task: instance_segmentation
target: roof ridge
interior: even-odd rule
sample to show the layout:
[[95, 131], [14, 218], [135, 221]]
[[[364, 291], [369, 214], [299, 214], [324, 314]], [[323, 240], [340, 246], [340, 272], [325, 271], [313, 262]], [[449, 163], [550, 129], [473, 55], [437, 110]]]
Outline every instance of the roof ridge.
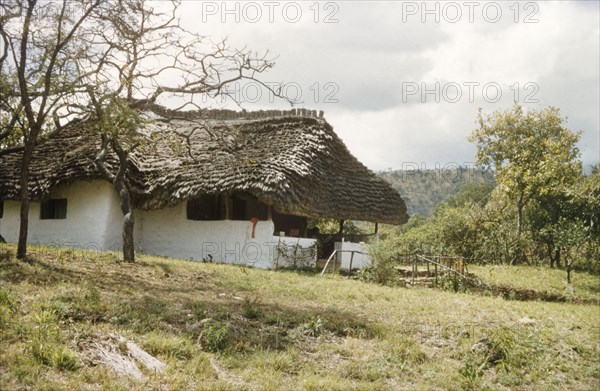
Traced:
[[153, 103], [147, 103], [140, 108], [143, 110], [148, 110], [160, 116], [171, 119], [181, 119], [185, 120], [198, 119], [220, 119], [224, 120], [241, 119], [253, 119], [275, 117], [307, 117], [324, 119], [324, 110], [319, 111], [302, 108], [295, 108], [288, 110], [260, 110], [248, 111], [244, 109], [240, 111], [225, 109], [204, 109], [185, 111], [175, 110]]

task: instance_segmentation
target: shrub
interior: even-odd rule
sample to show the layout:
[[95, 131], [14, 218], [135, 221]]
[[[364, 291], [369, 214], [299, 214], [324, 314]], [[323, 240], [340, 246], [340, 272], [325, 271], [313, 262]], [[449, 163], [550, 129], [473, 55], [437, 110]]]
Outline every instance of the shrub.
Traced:
[[323, 323], [320, 316], [318, 315], [311, 319], [306, 323], [303, 326], [304, 333], [309, 336], [314, 337], [319, 337], [321, 334], [323, 326]]
[[202, 347], [209, 352], [218, 352], [224, 350], [227, 346], [229, 342], [231, 331], [228, 324], [218, 322], [213, 320], [210, 320], [205, 323], [201, 336]]

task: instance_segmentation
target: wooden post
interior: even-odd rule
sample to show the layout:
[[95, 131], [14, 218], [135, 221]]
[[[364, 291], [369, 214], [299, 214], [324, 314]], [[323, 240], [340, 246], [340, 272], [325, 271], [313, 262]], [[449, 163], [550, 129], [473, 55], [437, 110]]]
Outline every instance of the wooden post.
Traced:
[[276, 248], [277, 254], [275, 266], [276, 271], [278, 269], [278, 265], [280, 252], [281, 238], [279, 238], [278, 241], [277, 250]]
[[272, 209], [271, 205], [268, 205], [267, 214], [268, 220], [271, 221], [272, 221]]
[[230, 198], [230, 194], [228, 193], [224, 193], [223, 195], [224, 199], [225, 209], [225, 219], [227, 220], [231, 220], [231, 215]]
[[374, 234], [378, 234], [378, 224], [376, 221], [375, 225]]
[[438, 285], [438, 268], [437, 264], [438, 263], [434, 264], [435, 272], [435, 284], [437, 288]]
[[351, 254], [351, 256], [349, 266], [348, 273], [350, 276], [352, 269], [352, 265], [355, 252], [356, 251], [352, 251]]

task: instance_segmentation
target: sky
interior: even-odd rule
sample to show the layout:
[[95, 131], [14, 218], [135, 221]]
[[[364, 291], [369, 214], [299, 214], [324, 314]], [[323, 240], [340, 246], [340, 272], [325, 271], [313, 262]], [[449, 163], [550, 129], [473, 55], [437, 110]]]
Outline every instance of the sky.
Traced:
[[[368, 167], [374, 170], [429, 168], [474, 165], [475, 148], [466, 138], [476, 127], [477, 112], [481, 108], [485, 114], [508, 109], [516, 102], [526, 107], [538, 110], [550, 106], [559, 107], [569, 129], [582, 132], [579, 148], [585, 166], [600, 162], [600, 10], [598, 1], [458, 1], [454, 2], [420, 1], [301, 1], [291, 2], [269, 1], [184, 1], [181, 8], [182, 25], [191, 30], [218, 40], [227, 37], [231, 46], [247, 48], [276, 57], [276, 67], [260, 78], [268, 82], [285, 82], [285, 95], [300, 102], [295, 106], [325, 111], [325, 117], [353, 154]], [[239, 86], [239, 96], [246, 100], [245, 109], [285, 108], [288, 104], [250, 86]]]

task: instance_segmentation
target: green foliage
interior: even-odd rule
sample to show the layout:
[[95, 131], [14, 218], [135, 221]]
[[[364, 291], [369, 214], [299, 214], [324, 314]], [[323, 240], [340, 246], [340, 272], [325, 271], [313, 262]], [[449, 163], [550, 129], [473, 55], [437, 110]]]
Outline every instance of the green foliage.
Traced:
[[552, 107], [538, 111], [532, 110], [525, 112], [521, 106], [516, 105], [511, 109], [504, 111], [497, 111], [485, 117], [480, 109], [478, 118], [479, 128], [475, 130], [469, 139], [477, 145], [477, 162], [482, 165], [494, 167], [499, 191], [503, 192], [516, 207], [517, 231], [519, 235], [523, 230], [523, 210], [533, 198], [546, 195], [556, 190], [572, 185], [583, 170], [581, 163], [578, 159], [579, 153], [576, 145], [581, 133], [575, 133], [564, 127], [565, 120], [561, 117], [558, 109]]
[[494, 179], [492, 171], [464, 167], [458, 168], [448, 168], [409, 170], [402, 170], [379, 172], [378, 174], [400, 192], [406, 204], [410, 216], [428, 216], [433, 213], [437, 205], [458, 193], [467, 184], [471, 184], [475, 187], [481, 186], [488, 187], [493, 187]]
[[472, 205], [476, 205], [483, 208], [488, 202], [495, 187], [495, 182], [491, 181], [484, 181], [480, 182], [467, 182], [462, 185], [457, 193], [448, 197], [443, 203], [452, 208], [464, 207], [468, 207]]
[[201, 337], [202, 347], [209, 352], [218, 352], [224, 350], [227, 346], [230, 340], [231, 334], [231, 330], [228, 324], [218, 322], [214, 320], [210, 320], [205, 322]]
[[[496, 112], [488, 116], [479, 113], [479, 127], [469, 139], [477, 144], [477, 159], [480, 164], [496, 169], [496, 184], [490, 181], [474, 181], [463, 183], [459, 190], [438, 205], [426, 219], [415, 214], [404, 227], [391, 230], [381, 235], [381, 243], [374, 253], [374, 264], [378, 267], [367, 276], [373, 280], [386, 281], [385, 273], [393, 273], [393, 266], [403, 254], [420, 253], [463, 257], [471, 262], [491, 263], [524, 261], [536, 264], [547, 258], [551, 266], [565, 266], [569, 269], [585, 267], [589, 271], [600, 270], [600, 170], [596, 166], [590, 175], [583, 176], [576, 146], [579, 135], [565, 128], [563, 119], [555, 108], [526, 112], [516, 104], [512, 109]], [[448, 287], [459, 288], [450, 283]]]
[[[339, 221], [334, 219], [319, 218], [309, 219], [308, 228], [318, 228], [320, 234], [335, 234], [339, 232]], [[344, 221], [344, 228], [343, 233], [346, 235], [360, 235], [364, 234], [371, 233], [371, 230], [366, 226], [368, 223], [361, 222], [357, 222], [350, 220]]]
[[559, 186], [571, 184], [581, 171], [581, 164], [577, 159], [579, 152], [575, 145], [581, 135], [564, 128], [565, 119], [561, 117], [558, 109], [550, 107], [544, 110], [524, 112], [521, 106], [515, 105], [512, 109], [497, 112], [485, 117], [480, 110], [478, 119], [479, 127], [470, 137], [470, 141], [475, 142], [477, 147], [477, 161], [481, 164], [494, 167], [496, 171], [496, 180], [512, 200], [528, 199], [537, 194], [544, 195]]
[[144, 122], [139, 111], [131, 106], [130, 102], [124, 99], [117, 97], [109, 99], [104, 105], [96, 104], [94, 112], [94, 118], [97, 122], [97, 125], [100, 132], [119, 145], [122, 150], [129, 151], [146, 144], [144, 137], [138, 133], [138, 129], [142, 126]]
[[320, 316], [318, 315], [309, 320], [308, 322], [304, 324], [302, 328], [303, 328], [305, 334], [312, 337], [318, 337], [321, 335], [323, 328], [323, 322]]

